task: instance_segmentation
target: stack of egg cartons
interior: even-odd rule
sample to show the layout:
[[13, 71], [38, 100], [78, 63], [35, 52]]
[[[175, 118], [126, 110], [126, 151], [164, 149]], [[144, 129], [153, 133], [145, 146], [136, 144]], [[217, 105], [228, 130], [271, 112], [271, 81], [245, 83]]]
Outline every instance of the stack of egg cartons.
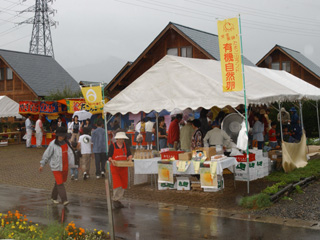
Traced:
[[237, 156], [236, 157], [238, 163], [235, 170], [235, 180], [240, 181], [247, 181], [248, 179], [248, 166], [249, 168], [249, 181], [256, 180], [257, 178], [256, 161], [253, 155], [253, 159], [250, 160], [248, 164], [247, 162], [246, 155]]

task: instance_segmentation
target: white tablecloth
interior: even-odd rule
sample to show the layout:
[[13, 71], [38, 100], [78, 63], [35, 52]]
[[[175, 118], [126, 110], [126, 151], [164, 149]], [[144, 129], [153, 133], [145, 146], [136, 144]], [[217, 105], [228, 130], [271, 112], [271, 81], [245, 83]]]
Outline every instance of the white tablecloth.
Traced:
[[[157, 162], [161, 160], [160, 156], [159, 158], [145, 159], [135, 159], [134, 162], [134, 173], [137, 174], [158, 174], [158, 166]], [[217, 161], [217, 173], [218, 175], [222, 175], [223, 169], [227, 168], [231, 171], [233, 172], [233, 167], [237, 165], [238, 163], [234, 157], [229, 157], [223, 160]], [[191, 161], [190, 165], [186, 171], [184, 172], [178, 172], [177, 169], [177, 163], [176, 165], [177, 160], [173, 162], [173, 173], [176, 174], [195, 174], [194, 169], [193, 162]]]

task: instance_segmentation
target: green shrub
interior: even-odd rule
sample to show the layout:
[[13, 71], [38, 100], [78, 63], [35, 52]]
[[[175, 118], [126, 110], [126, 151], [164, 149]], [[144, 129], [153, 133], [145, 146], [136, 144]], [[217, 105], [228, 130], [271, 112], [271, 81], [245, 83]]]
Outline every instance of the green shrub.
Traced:
[[287, 183], [282, 181], [266, 188], [261, 192], [264, 193], [271, 195], [277, 193], [279, 191], [279, 187], [287, 185], [285, 184]]
[[240, 205], [243, 207], [250, 209], [259, 209], [267, 207], [271, 205], [271, 203], [270, 199], [268, 195], [264, 193], [260, 193], [252, 196], [244, 197], [240, 200]]

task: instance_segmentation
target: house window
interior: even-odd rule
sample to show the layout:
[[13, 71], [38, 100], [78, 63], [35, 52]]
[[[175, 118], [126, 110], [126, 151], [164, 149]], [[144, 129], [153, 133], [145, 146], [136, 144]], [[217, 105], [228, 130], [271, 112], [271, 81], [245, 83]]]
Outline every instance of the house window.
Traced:
[[11, 68], [7, 68], [6, 72], [7, 74], [7, 78], [5, 79], [9, 80], [12, 80], [13, 78], [13, 73]]
[[288, 72], [291, 72], [291, 65], [290, 61], [284, 61], [286, 62], [282, 62], [282, 70], [284, 70]]
[[0, 81], [3, 80], [4, 80], [4, 68], [0, 68]]
[[276, 70], [280, 70], [280, 63], [278, 62], [274, 62], [272, 63], [271, 64], [271, 68]]
[[178, 48], [171, 48], [167, 49], [167, 55], [179, 56], [178, 55]]
[[192, 58], [192, 47], [190, 46], [186, 47], [181, 47], [181, 56], [183, 57], [187, 57]]

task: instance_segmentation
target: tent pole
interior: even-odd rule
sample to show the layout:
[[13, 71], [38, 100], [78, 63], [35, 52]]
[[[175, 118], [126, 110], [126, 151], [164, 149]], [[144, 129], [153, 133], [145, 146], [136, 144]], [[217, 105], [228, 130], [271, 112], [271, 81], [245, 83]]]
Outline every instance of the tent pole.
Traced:
[[159, 119], [158, 121], [159, 114], [158, 113], [154, 113], [156, 114], [156, 133], [157, 137], [156, 135], [157, 141], [156, 143], [157, 151], [159, 151], [159, 136], [158, 131], [159, 131], [158, 127], [158, 123]]
[[304, 129], [303, 117], [302, 110], [302, 105], [301, 100], [299, 100], [300, 111], [301, 125], [303, 131]]
[[[245, 111], [246, 130], [246, 132], [248, 140], [249, 142], [249, 135], [248, 118], [248, 113], [246, 95], [245, 76], [244, 71], [243, 54], [242, 37], [241, 26], [241, 22], [240, 13], [239, 15], [239, 27], [240, 43], [242, 68], [243, 86], [244, 99]], [[246, 150], [247, 156], [247, 192], [249, 195], [250, 189], [250, 183], [249, 164], [249, 143], [247, 143], [247, 152]]]
[[281, 108], [281, 102], [278, 102], [279, 108], [280, 123], [280, 128], [281, 140], [281, 144], [283, 141], [283, 136], [282, 127], [282, 123]]
[[318, 102], [318, 100], [316, 100], [316, 106], [317, 118], [318, 128], [319, 140], [320, 138], [320, 130], [319, 117]]
[[[107, 199], [108, 217], [109, 222], [110, 226], [110, 239], [113, 240], [115, 239], [114, 228], [114, 223], [112, 206], [111, 197], [111, 193], [110, 189], [112, 188], [112, 184], [111, 175], [110, 165], [109, 161], [106, 161], [108, 172], [108, 179], [105, 180], [106, 194]], [[105, 128], [106, 148], [106, 155], [108, 152], [108, 140], [107, 121], [107, 113], [104, 112], [104, 109], [102, 113], [103, 115], [104, 122]], [[104, 88], [102, 91], [102, 97], [103, 109], [104, 107], [105, 101], [104, 92]], [[100, 87], [104, 86], [105, 85], [101, 84]], [[105, 156], [106, 158], [108, 157], [106, 156]]]

